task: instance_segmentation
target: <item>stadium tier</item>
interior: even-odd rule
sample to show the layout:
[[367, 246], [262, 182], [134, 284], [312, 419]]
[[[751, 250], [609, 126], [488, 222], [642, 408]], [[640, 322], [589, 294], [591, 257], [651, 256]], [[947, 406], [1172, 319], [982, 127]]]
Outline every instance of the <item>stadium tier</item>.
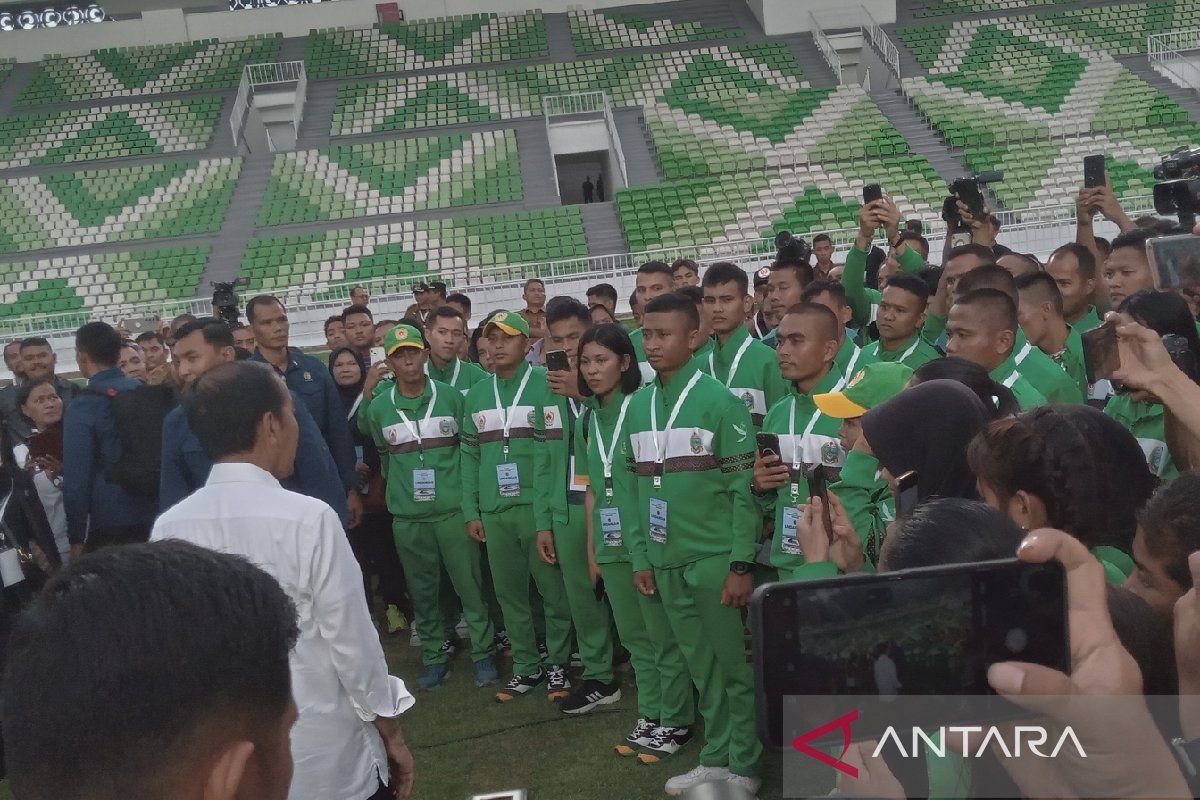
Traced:
[[12, 71], [16, 62], [11, 59], [6, 59], [0, 58], [0, 85], [4, 82]]
[[569, 17], [572, 42], [577, 53], [585, 53], [668, 44], [676, 44], [717, 39], [743, 38], [745, 34], [740, 28], [711, 27], [695, 22], [653, 18], [612, 10], [600, 11], [572, 10]]
[[237, 88], [245, 65], [275, 61], [279, 52], [280, 38], [275, 35], [232, 41], [202, 40], [180, 44], [94, 50], [82, 56], [49, 57], [41, 61], [35, 74], [16, 99], [16, 105], [25, 106], [136, 95], [164, 94], [196, 90]]
[[514, 202], [523, 198], [516, 136], [512, 129], [424, 138], [396, 139], [277, 155], [258, 219], [258, 225], [274, 225], [315, 220], [330, 220], [428, 210], [456, 206]]
[[13, 252], [143, 239], [215, 233], [221, 228], [241, 163], [240, 157], [198, 161], [148, 164], [111, 169], [53, 173], [9, 179], [0, 184], [0, 252]]
[[0, 118], [0, 170], [32, 164], [40, 165], [199, 150], [208, 147], [221, 109], [222, 98], [215, 96], [198, 97], [130, 104], [122, 104], [54, 112], [28, 112]]
[[533, 58], [548, 55], [544, 18], [539, 10], [513, 15], [483, 14], [414, 22], [381, 22], [369, 28], [321, 30], [313, 31], [307, 39], [305, 61], [311, 79], [331, 78]]

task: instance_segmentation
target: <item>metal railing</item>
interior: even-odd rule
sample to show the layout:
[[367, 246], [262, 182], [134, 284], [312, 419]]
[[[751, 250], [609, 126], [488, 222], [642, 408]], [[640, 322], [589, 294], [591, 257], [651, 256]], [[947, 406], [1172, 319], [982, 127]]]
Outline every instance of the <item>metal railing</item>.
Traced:
[[296, 137], [298, 141], [303, 113], [306, 103], [307, 81], [306, 71], [302, 67], [300, 72], [295, 91], [296, 95], [293, 119]]
[[230, 122], [234, 147], [238, 146], [244, 121], [249, 109], [249, 103], [250, 85], [244, 72], [243, 74], [232, 110]]
[[819, 52], [834, 74], [837, 84], [842, 85], [842, 68], [840, 58], [832, 44], [821, 28], [820, 24], [811, 11], [809, 11], [809, 17], [813, 38]]
[[900, 58], [898, 49], [864, 6], [859, 5], [863, 21], [860, 27], [864, 35], [874, 47], [885, 64], [896, 78], [900, 80]]
[[621, 186], [628, 186], [629, 182], [624, 151], [616, 127], [615, 118], [612, 112], [611, 104], [609, 103], [606, 94], [604, 116], [611, 148], [615, 151], [618, 166], [621, 178]]
[[1167, 32], [1147, 36], [1147, 54], [1150, 67], [1163, 74], [1181, 86], [1200, 91], [1200, 28]]
[[609, 105], [607, 94], [603, 91], [586, 92], [552, 95], [543, 95], [542, 100], [543, 113], [546, 117], [592, 113], [604, 113]]
[[295, 61], [263, 63], [247, 65], [243, 73], [252, 87], [267, 85], [299, 81], [304, 74], [304, 63], [301, 59]]

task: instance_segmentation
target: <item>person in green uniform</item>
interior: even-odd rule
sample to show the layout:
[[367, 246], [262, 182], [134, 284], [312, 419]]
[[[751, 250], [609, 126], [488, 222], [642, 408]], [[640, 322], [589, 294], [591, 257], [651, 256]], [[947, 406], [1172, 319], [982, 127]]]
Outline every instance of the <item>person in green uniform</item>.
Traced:
[[726, 781], [754, 795], [760, 784], [758, 773], [762, 750], [756, 731], [753, 676], [746, 658], [741, 610], [753, 590], [753, 561], [758, 545], [761, 514], [749, 490], [756, 437], [748, 408], [719, 381], [699, 371], [692, 357], [699, 335], [699, 316], [693, 303], [683, 295], [667, 294], [647, 303], [644, 316], [645, 352], [658, 377], [636, 394], [628, 412], [627, 464], [636, 474], [639, 507], [631, 526], [629, 547], [636, 586], [645, 595], [660, 593], [670, 623], [698, 692], [706, 737], [697, 768], [666, 781], [666, 793], [676, 796], [703, 782]]
[[630, 404], [641, 383], [632, 343], [621, 325], [607, 324], [590, 327], [579, 341], [578, 385], [587, 409], [576, 421], [575, 444], [576, 462], [588, 476], [586, 500], [589, 571], [593, 583], [601, 580], [621, 642], [629, 653], [638, 689], [638, 720], [633, 729], [615, 749], [619, 756], [636, 756], [644, 763], [653, 763], [672, 755], [691, 740], [694, 711], [691, 681], [682, 652], [672, 632], [659, 594], [643, 595], [635, 588], [626, 532], [639, 512], [635, 478], [626, 467], [625, 429]]
[[916, 276], [902, 273], [892, 276], [881, 294], [876, 320], [879, 339], [865, 347], [861, 363], [866, 364], [878, 361], [902, 363], [914, 370], [928, 362], [939, 358], [943, 355], [924, 339], [921, 332], [925, 322], [929, 296], [928, 284]]
[[426, 365], [426, 374], [433, 379], [451, 386], [464, 397], [473, 385], [488, 378], [488, 374], [478, 365], [460, 358], [459, 354], [465, 339], [465, 322], [461, 312], [449, 305], [443, 305], [430, 312], [425, 325], [425, 337], [428, 343], [429, 356]]
[[[486, 544], [492, 575], [512, 649], [514, 675], [495, 697], [505, 703], [545, 682], [551, 699], [566, 698], [571, 686], [565, 671], [571, 652], [571, 617], [560, 570], [539, 558], [533, 507], [539, 493], [535, 490], [536, 432], [545, 408], [557, 405], [542, 369], [532, 367], [525, 359], [530, 346], [528, 324], [516, 312], [500, 311], [490, 318], [484, 329], [496, 370], [491, 380], [479, 381], [466, 395], [462, 427], [463, 514], [469, 537]], [[547, 665], [543, 669], [534, 633], [530, 595], [531, 576], [542, 599], [546, 629]]]
[[424, 671], [417, 683], [421, 689], [433, 689], [442, 684], [448, 673], [447, 654], [442, 648], [442, 613], [439, 599], [441, 571], [444, 566], [463, 609], [470, 636], [478, 686], [492, 685], [500, 679], [491, 650], [494, 633], [482, 595], [478, 543], [464, 536], [459, 449], [459, 432], [463, 398], [448, 385], [427, 378], [424, 371], [426, 360], [425, 342], [419, 330], [404, 323], [387, 332], [384, 346], [388, 365], [396, 379], [369, 402], [364, 424], [380, 451], [389, 513], [393, 515], [393, 538], [407, 577], [414, 608], [415, 625], [422, 642]]
[[1018, 317], [1019, 323], [1029, 342], [1055, 361], [1076, 384], [1082, 397], [1087, 397], [1089, 389], [1084, 361], [1082, 337], [1064, 318], [1062, 297], [1055, 280], [1046, 272], [1035, 272], [1020, 276], [1016, 282], [1019, 298]]
[[846, 328], [851, 323], [852, 311], [846, 299], [844, 288], [837, 282], [826, 280], [816, 280], [807, 285], [801, 295], [802, 302], [811, 302], [825, 306], [835, 315], [839, 323], [838, 339], [839, 347], [834, 363], [834, 371], [846, 381], [856, 372], [862, 358], [862, 350], [855, 342], [852, 332]]
[[702, 369], [707, 365], [708, 359], [713, 350], [712, 329], [704, 303], [702, 287], [698, 284], [679, 287], [674, 291], [691, 299], [696, 305], [700, 321], [700, 336], [699, 343], [692, 357], [700, 364]]
[[1016, 305], [1008, 294], [996, 289], [978, 289], [959, 298], [951, 308], [946, 327], [948, 336], [947, 355], [962, 357], [979, 364], [988, 370], [992, 379], [1012, 390], [1023, 410], [1046, 404], [1046, 398], [1018, 371], [1014, 358], [1014, 349], [1018, 327]]
[[[791, 261], [778, 261], [771, 266], [768, 282], [765, 302], [766, 314], [770, 319], [780, 320], [789, 309], [802, 301], [803, 290], [813, 279], [812, 267], [806, 262], [802, 263]], [[764, 343], [775, 349], [777, 342], [776, 332], [774, 328], [761, 338]]]
[[828, 574], [824, 569], [829, 564], [807, 565], [798, 534], [802, 504], [808, 502], [808, 476], [819, 470], [839, 470], [845, 455], [841, 449], [838, 436], [840, 420], [822, 414], [813, 400], [814, 395], [833, 391], [844, 383], [842, 373], [834, 367], [842, 323], [826, 306], [815, 303], [801, 303], [786, 313], [778, 328], [778, 357], [781, 374], [792, 385], [792, 392], [773, 406], [764, 420], [763, 431], [778, 436], [779, 453], [759, 455], [764, 467], [775, 466], [761, 481], [757, 473], [751, 487], [766, 511], [773, 507], [775, 522], [770, 561], [782, 580], [796, 580]]
[[1045, 266], [1045, 271], [1056, 283], [1063, 298], [1063, 315], [1067, 323], [1081, 335], [1099, 326], [1101, 322], [1096, 306], [1091, 303], [1096, 290], [1097, 280], [1096, 258], [1090, 250], [1080, 243], [1072, 242], [1063, 245], [1052, 252]]
[[931, 297], [922, 334], [927, 341], [944, 350], [947, 338], [946, 328], [949, 309], [958, 294], [964, 293], [958, 289], [958, 282], [967, 274], [980, 267], [995, 264], [994, 254], [989, 247], [974, 243], [954, 247], [949, 250], [944, 259], [936, 293]]
[[585, 502], [588, 474], [575, 457], [575, 424], [583, 410], [583, 397], [580, 391], [576, 365], [578, 341], [591, 324], [588, 308], [571, 297], [554, 297], [546, 306], [547, 334], [544, 353], [564, 353], [569, 369], [547, 371], [547, 378], [555, 403], [544, 407], [539, 428], [541, 441], [536, 453], [536, 488], [538, 492], [534, 510], [541, 559], [560, 568], [573, 623], [582, 667], [582, 683], [560, 704], [563, 714], [581, 714], [621, 700], [621, 692], [612, 671], [613, 646], [609, 605], [596, 595], [589, 572]]
[[886, 197], [865, 205], [860, 209], [859, 230], [854, 245], [847, 254], [842, 279], [847, 301], [852, 308], [854, 324], [864, 331], [875, 321], [881, 297], [881, 291], [865, 287], [867, 261], [876, 232], [881, 228], [892, 247], [892, 256], [899, 264], [901, 272], [907, 274], [915, 274], [926, 268], [925, 260], [912, 245], [911, 240], [902, 238], [900, 228], [900, 211], [890, 199]]
[[[639, 266], [635, 279], [635, 289], [633, 297], [636, 298], [638, 308], [644, 316], [644, 309], [649, 300], [673, 290], [674, 280], [670, 267], [663, 261], [650, 261]], [[638, 357], [638, 363], [643, 385], [650, 383], [654, 378], [654, 371], [647, 361], [643, 345], [642, 329], [640, 323], [638, 328], [632, 331], [630, 335]]]
[[700, 363], [701, 369], [724, 384], [732, 394], [746, 403], [755, 426], [760, 426], [767, 410], [788, 393], [788, 386], [780, 374], [777, 358], [771, 348], [752, 336], [745, 321], [753, 308], [753, 298], [749, 293], [749, 280], [744, 270], [730, 262], [717, 262], [705, 270], [702, 286], [705, 306], [713, 334], [711, 351]]

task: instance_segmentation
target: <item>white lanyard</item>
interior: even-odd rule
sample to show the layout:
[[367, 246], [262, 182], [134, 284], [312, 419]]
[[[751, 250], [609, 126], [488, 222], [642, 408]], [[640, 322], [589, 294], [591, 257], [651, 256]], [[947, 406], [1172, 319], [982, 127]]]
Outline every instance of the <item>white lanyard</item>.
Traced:
[[1014, 364], [1018, 366], [1028, 357], [1031, 352], [1033, 347], [1031, 343], [1027, 341], [1026, 345], [1022, 349], [1018, 355], [1014, 358]]
[[593, 415], [594, 431], [600, 458], [602, 462], [605, 485], [606, 498], [611, 499], [613, 495], [612, 474], [612, 465], [616, 447], [620, 438], [620, 434], [629, 404], [633, 397], [627, 395], [623, 400], [613, 433], [613, 440], [607, 448], [604, 443], [597, 413]]
[[793, 397], [791, 403], [789, 423], [789, 434], [792, 439], [793, 447], [791, 491], [793, 498], [798, 497], [799, 491], [798, 476], [802, 465], [801, 452], [801, 442], [811, 434], [821, 414], [819, 408], [815, 412], [798, 440], [795, 435], [795, 421], [797, 406], [797, 399]]
[[433, 414], [437, 399], [437, 387], [436, 382], [430, 380], [431, 396], [426, 414], [421, 423], [414, 426], [403, 410], [396, 405], [395, 385], [391, 390], [391, 399], [397, 413], [406, 427], [417, 442], [421, 461], [424, 462], [423, 437], [421, 431], [421, 426], [429, 422]]
[[1020, 373], [1015, 368], [1011, 375], [1008, 376], [1002, 383], [1005, 387], [1010, 388], [1015, 384], [1020, 377]]
[[[748, 335], [739, 347], [733, 359], [728, 373], [724, 381], [726, 388], [731, 388], [733, 380], [743, 356], [750, 346], [753, 340]], [[709, 357], [709, 371], [712, 376], [716, 378], [715, 369], [715, 352], [710, 352]]]
[[[918, 334], [911, 345], [900, 357], [897, 361], [903, 362], [913, 355], [920, 343], [920, 335]], [[879, 358], [882, 348], [881, 340], [875, 342], [873, 346], [874, 350], [873, 357]]]
[[[456, 388], [456, 384], [460, 374], [462, 360], [456, 357], [455, 360], [455, 366], [449, 381], [449, 385]], [[430, 362], [427, 360], [424, 371], [427, 377], [430, 375]]]
[[862, 353], [862, 349], [856, 349], [854, 354], [845, 371], [843, 376], [833, 390], [838, 392], [852, 377], [857, 362]]
[[[665, 444], [660, 438], [657, 422], [657, 385], [653, 385], [652, 389], [651, 402], [651, 430], [656, 452], [656, 462], [658, 469], [653, 478], [653, 482], [655, 489], [661, 487], [661, 476], [665, 462], [664, 448]], [[699, 380], [701, 374], [698, 370], [691, 377], [676, 402], [667, 419], [665, 432], [668, 436], [671, 429], [692, 388]]]
[[351, 420], [354, 418], [357, 411], [362, 402], [364, 396], [361, 392], [352, 405], [347, 414], [347, 420]]
[[532, 373], [532, 368], [527, 368], [526, 372], [520, 383], [510, 406], [505, 408], [502, 403], [498, 389], [498, 376], [493, 375], [493, 388], [496, 406], [497, 410], [503, 412], [503, 454], [507, 458], [509, 451], [509, 444], [510, 432], [513, 419], [513, 413], [518, 404]]
[[577, 401], [573, 398], [567, 398], [572, 415], [572, 419], [579, 417], [582, 412], [583, 407], [582, 402]]

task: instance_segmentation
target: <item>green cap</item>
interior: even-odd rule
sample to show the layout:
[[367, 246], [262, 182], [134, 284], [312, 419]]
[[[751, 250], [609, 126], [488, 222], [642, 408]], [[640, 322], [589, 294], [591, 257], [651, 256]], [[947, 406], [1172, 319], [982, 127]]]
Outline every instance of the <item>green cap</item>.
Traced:
[[519, 313], [507, 311], [499, 311], [487, 323], [482, 334], [487, 335], [490, 328], [494, 326], [507, 334], [514, 336], [518, 335], [529, 336], [530, 330], [527, 322]]
[[905, 388], [913, 373], [911, 368], [899, 362], [877, 362], [865, 366], [856, 373], [841, 391], [815, 395], [813, 399], [819, 410], [828, 416], [843, 419], [859, 417], [897, 395]]
[[425, 343], [421, 332], [416, 328], [407, 324], [399, 324], [388, 331], [385, 337], [384, 349], [387, 356], [391, 355], [397, 350], [403, 347], [411, 347], [424, 349]]

